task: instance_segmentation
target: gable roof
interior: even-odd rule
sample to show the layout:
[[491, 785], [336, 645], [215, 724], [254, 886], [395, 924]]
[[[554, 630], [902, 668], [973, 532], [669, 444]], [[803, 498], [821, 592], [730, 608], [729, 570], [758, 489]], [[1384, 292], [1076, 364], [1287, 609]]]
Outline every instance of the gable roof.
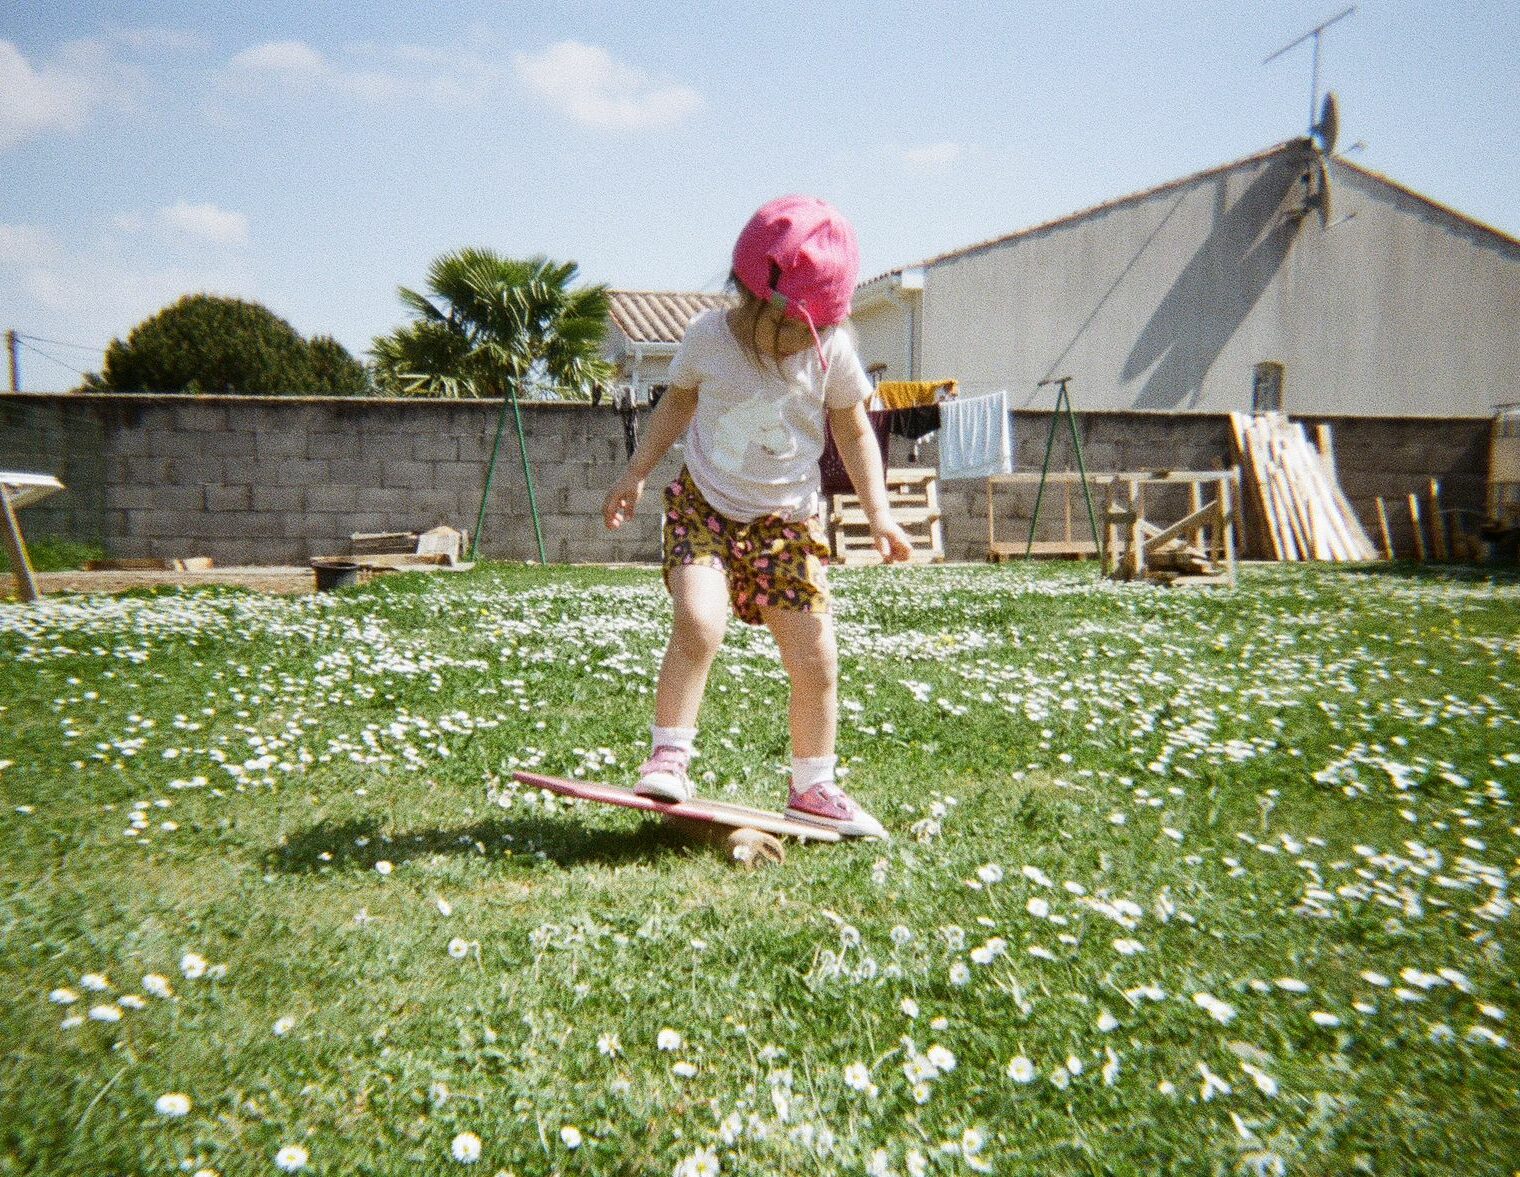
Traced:
[[609, 291], [609, 308], [612, 321], [632, 343], [679, 344], [692, 319], [702, 311], [730, 305], [732, 301], [724, 294], [676, 292], [622, 291]]
[[[1143, 201], [1241, 167], [1258, 164], [1278, 156], [1310, 152], [1314, 150], [1312, 141], [1306, 138], [1294, 138], [1248, 156], [1095, 205], [1061, 217], [967, 246], [944, 252], [913, 264], [886, 271], [860, 284], [857, 289], [916, 267], [925, 267], [1010, 243], [1103, 214], [1123, 206]], [[1520, 241], [1484, 223], [1450, 208], [1424, 195], [1340, 156], [1331, 156], [1333, 163], [1415, 200], [1442, 216], [1483, 232], [1512, 247], [1520, 245]]]

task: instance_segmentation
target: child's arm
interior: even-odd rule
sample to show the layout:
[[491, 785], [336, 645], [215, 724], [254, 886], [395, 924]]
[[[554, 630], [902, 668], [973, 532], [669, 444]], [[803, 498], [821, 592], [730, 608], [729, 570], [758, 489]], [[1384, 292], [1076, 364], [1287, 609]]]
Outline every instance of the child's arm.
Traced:
[[841, 459], [866, 515], [876, 549], [886, 563], [909, 561], [912, 555], [910, 538], [891, 517], [880, 452], [862, 401], [849, 408], [828, 410], [828, 423]]
[[671, 447], [686, 431], [695, 413], [698, 396], [696, 389], [669, 388], [660, 399], [650, 416], [643, 434], [625, 470], [609, 491], [604, 501], [603, 511], [605, 527], [615, 530], [631, 518], [644, 489], [645, 480], [664, 457]]

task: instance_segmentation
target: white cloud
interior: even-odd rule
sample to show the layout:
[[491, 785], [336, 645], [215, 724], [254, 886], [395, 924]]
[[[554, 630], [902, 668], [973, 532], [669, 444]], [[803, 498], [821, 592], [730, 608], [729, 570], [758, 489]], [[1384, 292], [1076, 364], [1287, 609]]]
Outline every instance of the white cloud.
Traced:
[[[0, 300], [19, 328], [56, 339], [93, 343], [124, 335], [138, 322], [184, 294], [202, 291], [252, 298], [259, 297], [246, 252], [201, 246], [197, 251], [166, 251], [156, 233], [145, 238], [129, 230], [130, 224], [147, 225], [142, 217], [133, 214], [115, 219], [108, 229], [89, 240], [70, 243], [43, 226], [0, 224]], [[175, 212], [166, 208], [152, 218], [153, 226], [164, 230], [163, 214]], [[213, 206], [179, 205], [195, 219], [197, 207], [218, 212]]]
[[340, 63], [301, 40], [263, 42], [240, 52], [229, 61], [224, 83], [245, 96], [271, 91], [338, 94], [368, 102], [420, 101], [451, 108], [481, 104], [501, 89], [502, 69], [491, 59], [477, 53], [404, 44], [389, 46], [362, 44], [348, 47]]
[[33, 137], [55, 131], [78, 132], [97, 109], [125, 106], [137, 85], [137, 76], [112, 58], [104, 46], [97, 42], [77, 41], [61, 46], [52, 56], [33, 65], [13, 42], [0, 39], [0, 152]]
[[967, 151], [964, 145], [949, 140], [935, 143], [920, 145], [901, 149], [899, 154], [903, 162], [913, 167], [924, 168], [942, 167], [960, 158]]
[[704, 105], [701, 96], [693, 89], [671, 79], [653, 76], [616, 60], [605, 48], [573, 41], [557, 42], [536, 55], [517, 54], [512, 61], [519, 78], [529, 89], [574, 121], [597, 128], [623, 130], [672, 125], [690, 116]]
[[172, 231], [197, 239], [219, 245], [243, 246], [249, 241], [249, 225], [245, 214], [221, 209], [212, 203], [192, 204], [181, 200], [175, 205], [158, 210], [156, 217], [159, 224]]
[[264, 73], [283, 77], [314, 80], [329, 77], [335, 72], [323, 55], [302, 41], [277, 41], [259, 44], [234, 55], [229, 64], [231, 69], [252, 74]]

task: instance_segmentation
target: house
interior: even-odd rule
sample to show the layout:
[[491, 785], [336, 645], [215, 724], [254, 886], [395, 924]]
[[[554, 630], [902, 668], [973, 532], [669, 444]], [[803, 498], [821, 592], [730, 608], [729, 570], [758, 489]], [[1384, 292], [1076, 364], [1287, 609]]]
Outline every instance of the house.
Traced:
[[956, 378], [963, 396], [1007, 389], [1014, 407], [1050, 408], [1055, 395], [1038, 381], [1069, 374], [1073, 399], [1083, 410], [1146, 410], [1205, 413], [1279, 408], [1296, 416], [1485, 417], [1520, 394], [1520, 242], [1342, 157], [1320, 153], [1312, 139], [1302, 139], [1055, 220], [890, 271], [859, 285], [852, 309], [863, 361], [878, 379]]
[[730, 299], [723, 294], [613, 290], [609, 292], [609, 324], [603, 347], [603, 357], [615, 366], [613, 387], [617, 396], [632, 394], [633, 404], [646, 405], [664, 391], [671, 362], [691, 320], [704, 310], [730, 305]]

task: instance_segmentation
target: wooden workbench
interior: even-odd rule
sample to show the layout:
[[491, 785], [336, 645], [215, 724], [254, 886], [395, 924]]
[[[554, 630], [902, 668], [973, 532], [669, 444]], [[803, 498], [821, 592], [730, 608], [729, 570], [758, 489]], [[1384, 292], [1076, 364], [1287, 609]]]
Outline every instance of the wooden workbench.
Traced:
[[38, 600], [40, 593], [27, 553], [17, 512], [65, 489], [62, 483], [52, 475], [22, 472], [0, 471], [0, 525], [20, 600], [28, 602]]

